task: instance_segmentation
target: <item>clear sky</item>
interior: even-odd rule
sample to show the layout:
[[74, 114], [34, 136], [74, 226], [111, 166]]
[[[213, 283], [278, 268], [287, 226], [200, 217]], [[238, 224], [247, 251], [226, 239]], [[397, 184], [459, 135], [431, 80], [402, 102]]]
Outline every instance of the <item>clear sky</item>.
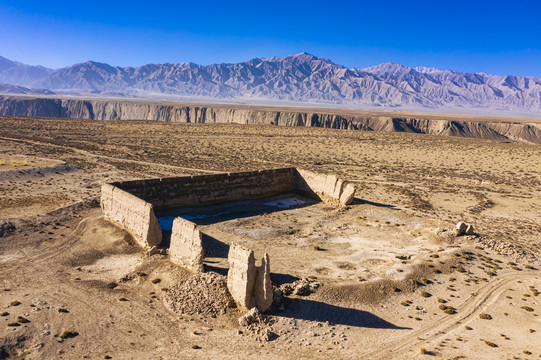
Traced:
[[361, 68], [389, 61], [409, 66], [429, 66], [468, 72], [541, 76], [541, 0], [475, 0], [461, 1], [433, 0], [311, 1], [301, 2], [292, 0], [242, 1], [105, 1], [58, 1], [0, 0], [0, 55], [20, 62], [58, 68], [89, 60], [93, 60], [121, 66], [137, 66], [149, 63], [181, 62], [188, 61], [203, 64], [245, 61], [255, 57], [283, 56], [304, 51], [349, 67]]

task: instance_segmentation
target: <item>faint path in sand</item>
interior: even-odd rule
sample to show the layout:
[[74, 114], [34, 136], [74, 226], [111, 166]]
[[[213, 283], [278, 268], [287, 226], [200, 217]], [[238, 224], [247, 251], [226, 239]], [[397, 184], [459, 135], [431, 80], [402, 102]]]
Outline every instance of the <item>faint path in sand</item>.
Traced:
[[29, 140], [5, 137], [0, 137], [1, 140], [13, 141], [18, 142], [22, 142], [34, 145], [46, 146], [58, 148], [75, 152], [94, 160], [100, 159], [104, 159], [129, 163], [141, 165], [152, 166], [157, 166], [162, 168], [166, 168], [172, 170], [193, 171], [207, 173], [223, 173], [219, 171], [206, 170], [194, 168], [182, 167], [171, 165], [143, 161], [118, 158], [113, 157], [109, 156], [96, 154], [80, 149], [73, 147], [51, 144], [51, 143], [33, 140]]
[[483, 311], [496, 301], [501, 294], [506, 291], [509, 285], [519, 280], [538, 277], [540, 274], [519, 274], [509, 272], [499, 275], [499, 278], [486, 284], [480, 288], [470, 297], [457, 307], [457, 315], [451, 315], [446, 318], [437, 320], [426, 326], [403, 337], [399, 338], [377, 350], [361, 354], [359, 358], [368, 359], [391, 359], [395, 355], [403, 355], [408, 349], [438, 338], [448, 336], [449, 332], [474, 320], [474, 315]]

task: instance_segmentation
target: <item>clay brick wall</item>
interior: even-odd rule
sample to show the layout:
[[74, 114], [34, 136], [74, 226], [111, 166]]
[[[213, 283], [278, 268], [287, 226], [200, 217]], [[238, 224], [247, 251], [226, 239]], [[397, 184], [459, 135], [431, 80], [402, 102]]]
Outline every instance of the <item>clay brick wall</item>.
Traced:
[[153, 206], [149, 203], [129, 193], [109, 184], [103, 184], [101, 190], [101, 196], [100, 203], [105, 219], [115, 222], [131, 233], [138, 244], [144, 248], [148, 248], [159, 245], [162, 239], [162, 233], [161, 228], [154, 213]]

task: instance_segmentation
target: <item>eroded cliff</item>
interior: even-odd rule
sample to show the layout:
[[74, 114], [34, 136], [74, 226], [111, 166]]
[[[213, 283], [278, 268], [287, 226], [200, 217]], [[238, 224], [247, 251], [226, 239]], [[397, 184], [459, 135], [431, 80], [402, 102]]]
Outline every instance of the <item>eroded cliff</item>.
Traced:
[[0, 115], [19, 116], [73, 118], [101, 120], [150, 120], [170, 122], [199, 123], [221, 123], [256, 124], [286, 126], [307, 126], [331, 128], [376, 131], [406, 132], [439, 135], [469, 137], [493, 140], [508, 140], [541, 144], [541, 128], [539, 123], [519, 121], [462, 120], [439, 118], [435, 119], [422, 116], [389, 116], [383, 113], [372, 112], [367, 115], [353, 115], [337, 109], [335, 114], [329, 111], [313, 112], [298, 110], [290, 110], [284, 111], [267, 107], [258, 110], [255, 106], [186, 104], [177, 104], [161, 102], [116, 100], [112, 99], [82, 99], [40, 98], [17, 96], [0, 96]]

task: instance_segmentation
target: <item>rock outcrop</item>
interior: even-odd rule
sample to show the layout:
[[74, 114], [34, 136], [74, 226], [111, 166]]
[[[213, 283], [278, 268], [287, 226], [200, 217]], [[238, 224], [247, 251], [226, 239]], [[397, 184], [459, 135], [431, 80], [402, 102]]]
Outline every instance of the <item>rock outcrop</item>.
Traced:
[[457, 236], [468, 235], [473, 235], [475, 234], [473, 225], [464, 223], [465, 222], [458, 222], [456, 226], [456, 230]]

